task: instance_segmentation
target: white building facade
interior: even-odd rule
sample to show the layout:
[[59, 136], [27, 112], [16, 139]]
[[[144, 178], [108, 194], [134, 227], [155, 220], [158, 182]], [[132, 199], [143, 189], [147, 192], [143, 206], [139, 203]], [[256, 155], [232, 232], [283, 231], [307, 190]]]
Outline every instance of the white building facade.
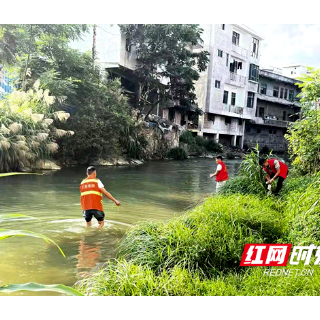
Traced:
[[217, 25], [201, 25], [204, 30], [202, 37], [204, 42], [202, 50], [206, 50], [210, 52], [210, 62], [206, 71], [202, 73], [200, 78], [196, 85], [197, 101], [199, 106], [204, 113], [199, 121], [198, 130], [198, 135], [214, 139], [218, 142], [233, 146], [243, 147], [245, 122], [253, 118], [256, 112], [256, 97], [258, 90], [261, 37], [251, 29], [243, 25], [233, 24], [221, 24]]

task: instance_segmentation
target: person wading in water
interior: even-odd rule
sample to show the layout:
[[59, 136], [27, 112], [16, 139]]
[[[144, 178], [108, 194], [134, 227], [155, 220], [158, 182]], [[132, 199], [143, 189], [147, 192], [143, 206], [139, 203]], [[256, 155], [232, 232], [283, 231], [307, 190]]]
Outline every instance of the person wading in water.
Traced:
[[259, 164], [267, 174], [266, 178], [266, 189], [268, 184], [272, 184], [276, 178], [277, 180], [278, 178], [276, 190], [275, 191], [275, 195], [279, 195], [279, 193], [282, 188], [284, 180], [287, 178], [288, 172], [288, 166], [279, 160], [275, 159], [267, 159], [263, 158], [259, 160]]
[[214, 177], [215, 175], [216, 179], [216, 190], [218, 193], [219, 188], [225, 184], [228, 179], [228, 174], [226, 166], [222, 160], [224, 159], [220, 156], [217, 156], [216, 158], [216, 162], [218, 165], [215, 173], [214, 174], [210, 174], [210, 178]]
[[83, 212], [83, 217], [84, 217], [89, 228], [92, 224], [91, 220], [93, 216], [98, 220], [100, 230], [103, 227], [105, 214], [104, 215], [102, 203], [103, 194], [109, 199], [113, 201], [117, 206], [121, 205], [119, 201], [114, 198], [109, 192], [107, 192], [104, 186], [100, 180], [96, 178], [97, 175], [95, 167], [91, 166], [87, 168], [87, 177], [82, 181], [80, 185], [81, 199], [81, 204]]

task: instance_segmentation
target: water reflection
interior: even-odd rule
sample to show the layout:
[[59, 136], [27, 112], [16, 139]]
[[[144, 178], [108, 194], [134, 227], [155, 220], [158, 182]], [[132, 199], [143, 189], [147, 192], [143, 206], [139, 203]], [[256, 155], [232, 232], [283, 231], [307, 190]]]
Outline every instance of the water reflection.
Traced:
[[78, 277], [82, 277], [83, 276], [89, 271], [96, 266], [99, 261], [100, 256], [101, 252], [101, 244], [100, 242], [96, 242], [92, 245], [85, 241], [85, 237], [84, 237], [79, 241], [78, 255], [76, 256], [78, 261], [77, 266], [76, 264], [77, 269], [86, 269], [86, 271], [80, 271], [77, 273]]

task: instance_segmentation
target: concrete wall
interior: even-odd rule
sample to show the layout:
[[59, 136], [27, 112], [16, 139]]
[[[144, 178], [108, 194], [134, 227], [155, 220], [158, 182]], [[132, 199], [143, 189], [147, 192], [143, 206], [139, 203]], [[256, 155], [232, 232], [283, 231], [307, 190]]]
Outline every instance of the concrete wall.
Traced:
[[268, 147], [276, 152], [283, 152], [287, 150], [287, 142], [284, 136], [285, 131], [286, 133], [286, 128], [281, 128], [265, 126], [249, 124], [246, 125], [244, 136], [244, 145], [248, 147], [254, 147], [258, 143], [260, 148], [264, 147]]

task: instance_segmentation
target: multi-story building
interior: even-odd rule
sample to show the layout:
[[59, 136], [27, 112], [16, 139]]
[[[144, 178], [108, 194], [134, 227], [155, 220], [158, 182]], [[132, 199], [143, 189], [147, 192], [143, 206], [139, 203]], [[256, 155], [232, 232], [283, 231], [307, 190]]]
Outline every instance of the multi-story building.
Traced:
[[287, 77], [291, 78], [295, 78], [299, 77], [304, 74], [308, 74], [311, 72], [305, 67], [307, 66], [299, 65], [295, 65], [291, 66], [287, 66], [282, 68], [282, 74]]
[[258, 143], [260, 147], [266, 147], [278, 152], [285, 151], [287, 147], [287, 143], [284, 137], [289, 123], [294, 121], [300, 117], [300, 105], [297, 96], [299, 94], [300, 90], [295, 84], [300, 81], [266, 70], [260, 70], [259, 75], [259, 90], [257, 96], [257, 104], [255, 116], [246, 123], [244, 135], [244, 144], [249, 147], [255, 146]]
[[199, 122], [197, 133], [205, 137], [212, 138], [219, 142], [229, 145], [243, 147], [245, 123], [254, 117], [256, 112], [256, 98], [258, 90], [260, 50], [262, 38], [255, 32], [244, 25], [232, 24], [222, 24], [218, 25], [206, 25], [202, 26], [204, 30], [202, 37], [204, 42], [203, 49], [210, 52], [210, 62], [206, 72], [203, 72], [196, 86], [198, 106], [202, 109], [204, 113]]

